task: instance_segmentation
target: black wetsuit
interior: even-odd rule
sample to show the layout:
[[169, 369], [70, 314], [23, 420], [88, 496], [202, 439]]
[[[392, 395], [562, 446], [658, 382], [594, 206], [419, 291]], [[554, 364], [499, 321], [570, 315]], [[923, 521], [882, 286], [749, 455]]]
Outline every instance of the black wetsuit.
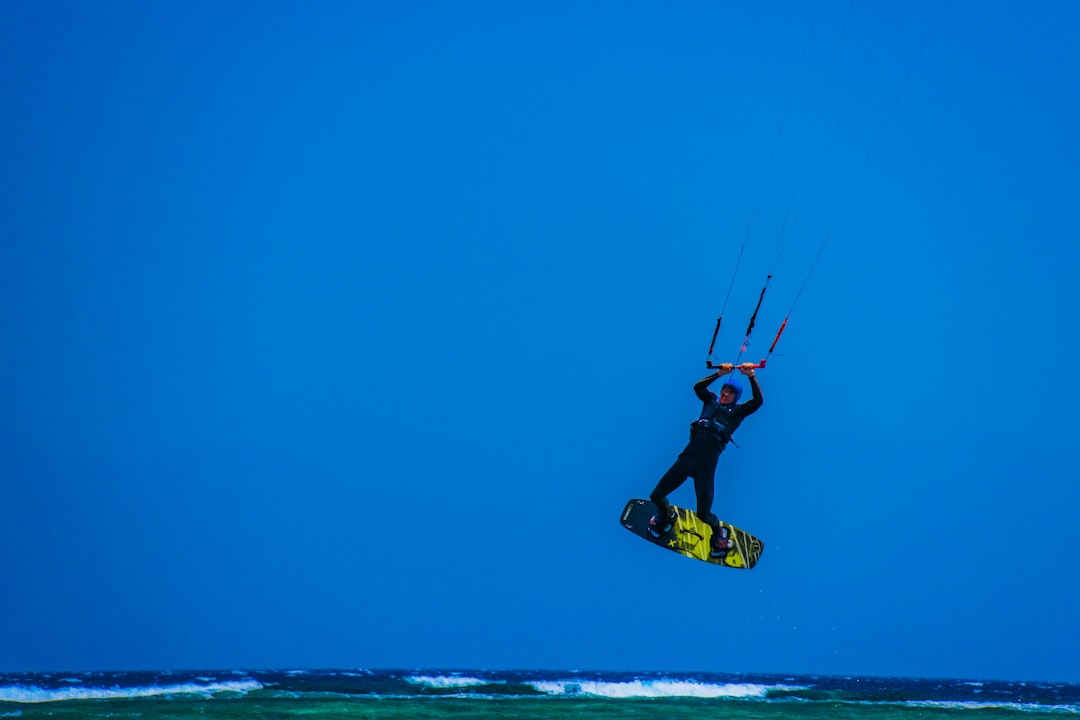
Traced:
[[662, 509], [668, 506], [667, 496], [684, 483], [689, 476], [694, 478], [697, 503], [697, 515], [706, 523], [715, 526], [718, 521], [711, 511], [714, 493], [714, 474], [719, 455], [743, 419], [760, 408], [763, 402], [761, 391], [755, 376], [748, 377], [753, 397], [745, 403], [721, 405], [716, 394], [708, 390], [708, 386], [719, 378], [712, 374], [695, 384], [694, 391], [704, 404], [699, 419], [691, 424], [690, 441], [667, 472], [662, 476], [649, 498]]

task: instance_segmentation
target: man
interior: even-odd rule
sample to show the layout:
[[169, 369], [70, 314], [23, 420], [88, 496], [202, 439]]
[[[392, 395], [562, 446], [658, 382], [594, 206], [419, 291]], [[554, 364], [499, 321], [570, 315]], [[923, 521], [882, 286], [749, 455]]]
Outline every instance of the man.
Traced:
[[676, 514], [666, 497], [684, 483], [689, 476], [694, 478], [697, 503], [696, 513], [700, 519], [711, 527], [710, 556], [722, 557], [733, 545], [727, 533], [722, 531], [717, 516], [711, 512], [714, 490], [714, 477], [716, 465], [720, 454], [743, 419], [761, 407], [763, 399], [751, 362], [738, 366], [738, 370], [748, 378], [753, 398], [740, 405], [738, 401], [742, 393], [741, 383], [733, 376], [724, 381], [719, 397], [708, 389], [709, 385], [735, 369], [734, 365], [726, 363], [719, 366], [718, 372], [704, 378], [694, 386], [695, 395], [704, 403], [699, 419], [692, 423], [689, 442], [672, 466], [660, 479], [649, 498], [661, 510], [649, 522], [649, 532], [655, 539], [670, 531], [674, 525]]

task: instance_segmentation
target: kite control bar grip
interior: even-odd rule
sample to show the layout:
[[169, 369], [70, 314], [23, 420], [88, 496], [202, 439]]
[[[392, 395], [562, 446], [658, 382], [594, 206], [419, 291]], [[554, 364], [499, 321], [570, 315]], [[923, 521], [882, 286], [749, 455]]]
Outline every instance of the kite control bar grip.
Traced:
[[[758, 364], [750, 363], [732, 364], [732, 371], [742, 368], [747, 369], [760, 369], [766, 367], [766, 359], [762, 359]], [[723, 364], [714, 364], [711, 360], [707, 360], [707, 369], [719, 370]]]

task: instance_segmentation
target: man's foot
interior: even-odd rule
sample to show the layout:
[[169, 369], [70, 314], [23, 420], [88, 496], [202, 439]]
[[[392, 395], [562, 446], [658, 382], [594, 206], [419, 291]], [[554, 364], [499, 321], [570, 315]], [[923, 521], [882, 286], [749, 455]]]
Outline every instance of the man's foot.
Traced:
[[658, 539], [672, 529], [677, 518], [677, 512], [673, 509], [669, 509], [667, 514], [661, 509], [657, 514], [650, 518], [648, 529], [649, 534]]
[[710, 541], [710, 556], [715, 558], [724, 556], [728, 552], [734, 548], [734, 544], [730, 537], [730, 531], [725, 527], [719, 526], [714, 528]]

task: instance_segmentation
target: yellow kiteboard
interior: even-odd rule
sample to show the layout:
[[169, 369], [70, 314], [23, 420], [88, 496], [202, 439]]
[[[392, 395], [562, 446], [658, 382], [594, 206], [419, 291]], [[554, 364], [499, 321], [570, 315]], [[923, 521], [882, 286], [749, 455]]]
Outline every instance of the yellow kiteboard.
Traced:
[[621, 524], [633, 533], [657, 545], [687, 557], [718, 565], [736, 568], [749, 569], [755, 566], [764, 548], [763, 541], [738, 528], [724, 522], [720, 523], [721, 531], [727, 533], [735, 546], [721, 556], [713, 558], [710, 554], [710, 544], [712, 528], [704, 522], [692, 511], [674, 506], [678, 516], [672, 529], [657, 539], [648, 532], [649, 519], [658, 512], [657, 506], [650, 501], [641, 499], [632, 499], [626, 504], [621, 517]]

